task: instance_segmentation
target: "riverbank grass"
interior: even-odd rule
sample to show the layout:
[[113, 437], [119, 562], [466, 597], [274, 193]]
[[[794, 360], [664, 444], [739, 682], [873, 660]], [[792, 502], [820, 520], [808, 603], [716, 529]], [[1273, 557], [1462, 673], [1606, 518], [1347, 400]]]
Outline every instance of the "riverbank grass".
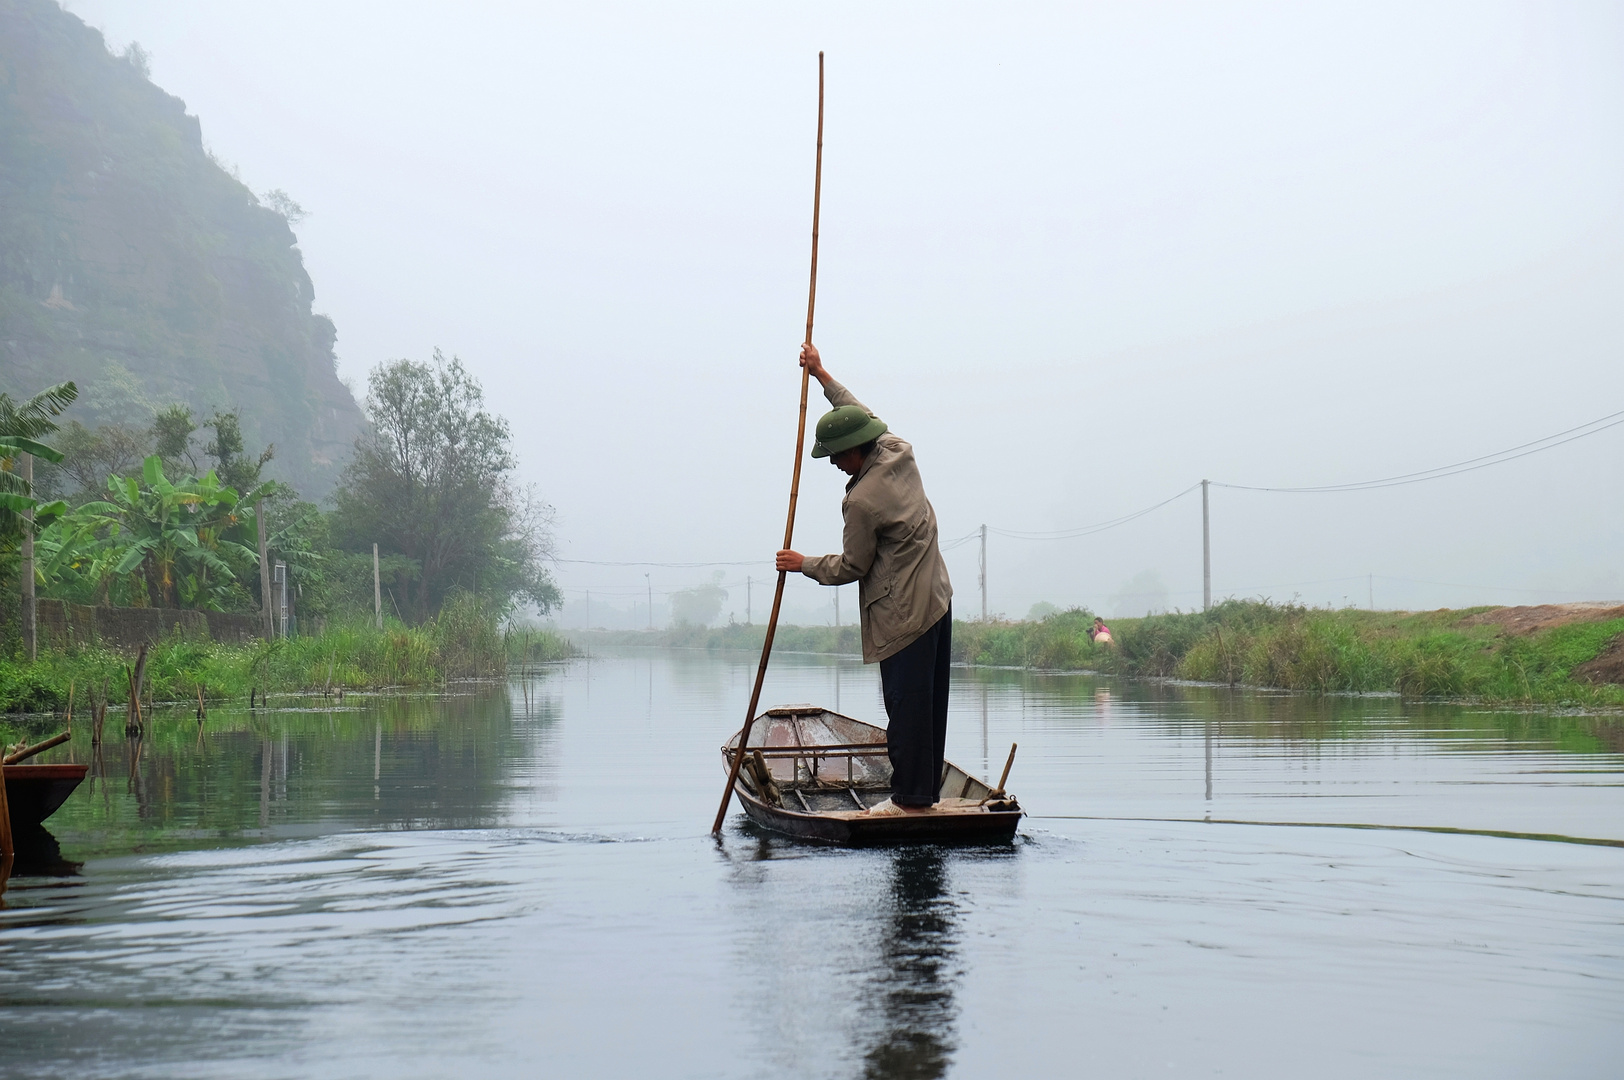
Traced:
[[[1206, 611], [1110, 620], [1114, 643], [1098, 646], [1087, 636], [1094, 614], [1078, 608], [1030, 621], [957, 621], [954, 627], [953, 660], [965, 664], [1165, 678], [1327, 693], [1380, 693], [1504, 702], [1624, 706], [1624, 686], [1588, 681], [1574, 673], [1624, 636], [1624, 618], [1575, 621], [1531, 633], [1516, 632], [1492, 618], [1493, 607], [1411, 613], [1321, 609], [1256, 601], [1228, 600]], [[736, 624], [718, 628], [691, 627], [652, 631], [575, 632], [579, 643], [760, 652], [765, 628]], [[859, 630], [854, 626], [779, 626], [774, 651], [859, 655]]]
[[1532, 633], [1514, 633], [1494, 621], [1472, 619], [1491, 608], [1408, 613], [1321, 609], [1231, 599], [1205, 612], [1163, 614], [1111, 621], [1113, 644], [1097, 645], [1086, 636], [1094, 615], [1078, 608], [1034, 622], [959, 623], [955, 628], [955, 651], [963, 662], [1145, 676], [1319, 692], [1395, 692], [1408, 697], [1470, 698], [1484, 701], [1624, 705], [1624, 687], [1587, 682], [1573, 673], [1624, 634], [1624, 618], [1571, 623]]
[[[388, 619], [380, 630], [369, 616], [330, 620], [321, 634], [245, 644], [230, 644], [173, 635], [148, 651], [146, 685], [157, 701], [195, 701], [200, 690], [207, 701], [247, 699], [251, 690], [276, 692], [361, 690], [392, 686], [434, 686], [449, 679], [500, 676], [511, 664], [548, 662], [574, 656], [575, 649], [563, 637], [546, 630], [504, 627], [496, 613], [471, 599], [448, 602], [434, 620], [415, 626]], [[88, 714], [89, 702], [104, 692], [114, 705], [128, 702], [126, 667], [134, 661], [127, 651], [89, 646], [64, 650], [45, 649], [32, 664], [15, 657], [0, 658], [0, 712], [63, 710], [72, 686], [77, 710]]]

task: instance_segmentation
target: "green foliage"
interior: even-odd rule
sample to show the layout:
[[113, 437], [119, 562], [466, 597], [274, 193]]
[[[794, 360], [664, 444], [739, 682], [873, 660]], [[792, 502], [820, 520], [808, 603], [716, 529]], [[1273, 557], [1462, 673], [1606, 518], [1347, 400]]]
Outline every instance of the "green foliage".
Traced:
[[91, 429], [75, 419], [63, 430], [55, 442], [63, 455], [63, 462], [42, 469], [36, 464], [36, 484], [44, 491], [75, 504], [100, 496], [110, 476], [134, 473], [151, 451], [149, 433], [119, 424], [106, 424]]
[[[208, 700], [247, 699], [251, 689], [282, 693], [333, 689], [364, 690], [390, 686], [433, 686], [447, 679], [500, 676], [509, 663], [523, 658], [523, 642], [528, 640], [530, 663], [563, 659], [575, 654], [570, 644], [546, 630], [504, 631], [497, 612], [467, 596], [451, 600], [438, 618], [425, 626], [406, 626], [391, 618], [378, 630], [369, 620], [332, 620], [322, 634], [249, 644], [227, 644], [173, 635], [149, 650], [147, 682], [156, 701], [195, 702], [199, 688]], [[133, 661], [130, 655], [104, 648], [86, 647], [72, 650], [42, 650], [38, 661], [30, 665], [13, 658], [0, 659], [0, 712], [64, 709], [71, 684], [79, 711], [107, 687], [108, 700], [118, 705], [128, 701], [125, 666]]]
[[[144, 461], [142, 478], [112, 477], [108, 484], [108, 499], [83, 504], [52, 526], [53, 534], [41, 539], [49, 557], [42, 561], [41, 576], [51, 590], [79, 600], [89, 592], [102, 601], [143, 598], [148, 606], [227, 610], [243, 593], [238, 581], [239, 572], [257, 565], [257, 551], [243, 534], [252, 521], [237, 491], [221, 484], [213, 472], [171, 483], [157, 454]], [[248, 493], [250, 501], [265, 494], [262, 489]]]
[[0, 539], [8, 543], [21, 537], [26, 515], [33, 514], [36, 532], [42, 520], [47, 520], [65, 510], [64, 506], [42, 504], [31, 482], [24, 479], [19, 470], [19, 455], [28, 454], [53, 464], [64, 460], [61, 452], [38, 440], [59, 430], [55, 420], [78, 396], [75, 383], [65, 382], [51, 387], [20, 403], [0, 392]]
[[1095, 645], [1086, 635], [1092, 616], [1078, 608], [1034, 622], [956, 623], [954, 659], [973, 664], [1098, 671], [1125, 675], [1163, 677], [1320, 692], [1397, 692], [1410, 697], [1469, 697], [1487, 700], [1624, 704], [1624, 688], [1593, 686], [1573, 680], [1570, 671], [1597, 655], [1624, 630], [1624, 620], [1571, 624], [1528, 636], [1501, 634], [1493, 626], [1462, 626], [1462, 619], [1473, 612], [1436, 612], [1414, 615], [1310, 608], [1230, 599], [1205, 612], [1164, 614], [1112, 621], [1113, 645]]
[[192, 451], [192, 436], [198, 429], [190, 408], [179, 402], [158, 411], [155, 415], [149, 432], [153, 441], [155, 454], [168, 467], [177, 471], [186, 468], [196, 471], [197, 463]]
[[215, 431], [215, 438], [206, 445], [204, 452], [216, 460], [215, 471], [224, 483], [241, 491], [251, 490], [260, 484], [262, 470], [275, 456], [275, 445], [266, 447], [255, 459], [245, 455], [245, 443], [241, 428], [241, 416], [237, 410], [216, 412], [207, 424]]
[[566, 638], [552, 631], [531, 626], [509, 626], [504, 635], [505, 654], [509, 665], [531, 665], [561, 661], [577, 655], [576, 649]]
[[376, 542], [384, 553], [404, 557], [389, 583], [393, 603], [414, 623], [431, 620], [454, 591], [478, 592], [506, 611], [521, 602], [531, 602], [545, 613], [561, 599], [543, 563], [551, 552], [551, 510], [529, 489], [517, 489], [509, 482], [515, 465], [507, 422], [485, 409], [482, 389], [455, 357], [449, 362], [436, 350], [432, 365], [405, 360], [380, 365], [370, 373], [366, 409], [371, 423], [335, 493], [334, 536], [340, 547], [368, 553]]

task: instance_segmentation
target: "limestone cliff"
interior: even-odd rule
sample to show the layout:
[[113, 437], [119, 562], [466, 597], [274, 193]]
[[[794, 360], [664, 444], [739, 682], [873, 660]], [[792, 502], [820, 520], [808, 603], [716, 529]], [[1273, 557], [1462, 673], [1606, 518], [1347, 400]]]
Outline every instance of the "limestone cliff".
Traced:
[[276, 443], [279, 454], [266, 473], [293, 482], [309, 498], [327, 493], [363, 423], [357, 405], [334, 371], [335, 325], [313, 310], [314, 292], [288, 221], [213, 160], [204, 146], [199, 122], [180, 101], [148, 81], [141, 55], [113, 56], [99, 33], [49, 0], [0, 0], [0, 389], [29, 395], [50, 382], [74, 378], [84, 394], [73, 414], [86, 421], [147, 422], [153, 406], [183, 400], [205, 415], [219, 408], [241, 407], [249, 444]]

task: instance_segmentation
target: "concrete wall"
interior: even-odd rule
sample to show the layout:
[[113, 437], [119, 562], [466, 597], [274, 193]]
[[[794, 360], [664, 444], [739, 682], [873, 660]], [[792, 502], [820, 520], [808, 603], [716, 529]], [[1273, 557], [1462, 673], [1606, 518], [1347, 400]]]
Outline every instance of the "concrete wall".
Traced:
[[244, 642], [258, 639], [260, 619], [255, 615], [174, 609], [94, 607], [41, 599], [38, 603], [38, 627], [41, 644], [60, 647], [76, 644], [96, 644], [116, 648], [136, 648], [141, 642], [156, 643], [179, 630], [182, 636], [229, 642]]

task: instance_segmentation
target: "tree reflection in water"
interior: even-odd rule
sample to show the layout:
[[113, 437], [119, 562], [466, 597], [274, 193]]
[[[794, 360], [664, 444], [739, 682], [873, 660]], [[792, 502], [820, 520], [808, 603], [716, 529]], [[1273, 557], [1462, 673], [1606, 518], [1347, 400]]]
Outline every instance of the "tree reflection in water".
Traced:
[[889, 920], [879, 939], [881, 968], [876, 989], [882, 1027], [875, 1044], [865, 1054], [864, 1076], [876, 1080], [925, 1080], [946, 1075], [956, 1045], [954, 1027], [958, 1011], [953, 994], [960, 972], [956, 966], [958, 928], [955, 908], [948, 889], [947, 865], [941, 848], [912, 845], [892, 852]]

